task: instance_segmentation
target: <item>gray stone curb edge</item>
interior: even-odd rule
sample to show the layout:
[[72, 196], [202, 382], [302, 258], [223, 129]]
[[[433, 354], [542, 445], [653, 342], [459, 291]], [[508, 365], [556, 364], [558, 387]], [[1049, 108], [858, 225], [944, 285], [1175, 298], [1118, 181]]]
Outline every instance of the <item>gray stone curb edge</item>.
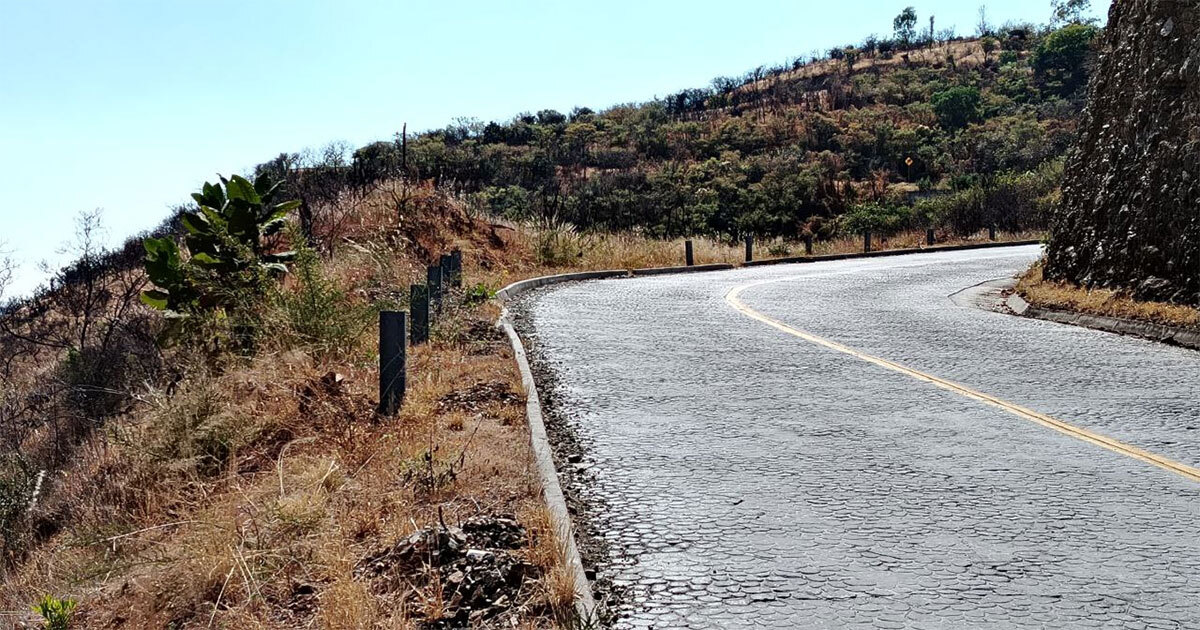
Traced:
[[523, 344], [512, 324], [505, 308], [497, 324], [508, 335], [526, 394], [526, 409], [535, 468], [542, 486], [543, 496], [560, 543], [564, 547], [566, 567], [574, 583], [576, 613], [582, 622], [589, 623], [595, 619], [596, 603], [582, 563], [568, 509], [553, 460], [552, 450], [541, 410], [540, 399]]
[[1015, 292], [1006, 297], [1006, 306], [1016, 315], [1044, 320], [1063, 324], [1079, 326], [1113, 333], [1134, 336], [1200, 351], [1200, 332], [1146, 322], [1113, 317], [1064, 311], [1033, 306]]

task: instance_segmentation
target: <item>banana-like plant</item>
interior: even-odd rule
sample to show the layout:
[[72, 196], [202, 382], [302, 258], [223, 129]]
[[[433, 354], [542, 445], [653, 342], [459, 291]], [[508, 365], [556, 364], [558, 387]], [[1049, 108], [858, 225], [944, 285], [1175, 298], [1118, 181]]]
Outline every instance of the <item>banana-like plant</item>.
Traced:
[[146, 238], [143, 244], [146, 251], [145, 266], [149, 279], [158, 288], [142, 292], [142, 301], [153, 307], [181, 315], [198, 308], [218, 308], [223, 306], [225, 292], [205, 289], [204, 277], [231, 280], [248, 271], [259, 271], [269, 274], [287, 273], [286, 263], [294, 258], [294, 252], [266, 253], [266, 238], [278, 233], [287, 225], [287, 213], [300, 206], [300, 201], [274, 202], [279, 186], [263, 174], [253, 184], [241, 176], [221, 177], [219, 184], [205, 183], [200, 192], [191, 195], [197, 203], [197, 209], [182, 213], [180, 219], [187, 233], [184, 240], [190, 256], [185, 262], [177, 242], [172, 237]]

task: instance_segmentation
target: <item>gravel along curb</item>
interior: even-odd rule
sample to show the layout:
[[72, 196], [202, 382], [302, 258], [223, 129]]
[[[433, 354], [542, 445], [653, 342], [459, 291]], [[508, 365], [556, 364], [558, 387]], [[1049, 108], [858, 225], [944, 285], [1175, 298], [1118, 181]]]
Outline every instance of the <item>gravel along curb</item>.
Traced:
[[1113, 317], [1056, 310], [1033, 306], [1016, 293], [1012, 293], [1006, 299], [1005, 305], [1016, 315], [1099, 330], [1119, 334], [1139, 337], [1155, 341], [1200, 351], [1200, 332], [1152, 323]]
[[921, 253], [943, 252], [1004, 247], [1010, 247], [1042, 244], [1041, 240], [1024, 240], [1020, 241], [990, 242], [981, 243], [887, 250], [881, 250], [868, 252], [848, 253], [768, 259], [746, 262], [743, 266], [756, 266], [780, 264], [802, 263], [893, 256]]
[[543, 496], [560, 543], [565, 547], [565, 561], [574, 583], [576, 614], [585, 625], [595, 621], [596, 603], [582, 563], [565, 499], [553, 460], [553, 456], [542, 413], [540, 400], [522, 341], [513, 327], [505, 308], [497, 324], [507, 335], [511, 343], [526, 394], [526, 410], [536, 471], [541, 482]]

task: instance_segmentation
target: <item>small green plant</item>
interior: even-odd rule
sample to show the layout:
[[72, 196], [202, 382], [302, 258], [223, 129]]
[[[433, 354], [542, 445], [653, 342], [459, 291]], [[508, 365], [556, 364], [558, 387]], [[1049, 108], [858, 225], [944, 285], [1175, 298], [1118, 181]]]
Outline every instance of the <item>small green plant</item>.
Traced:
[[495, 297], [496, 291], [485, 284], [478, 282], [475, 286], [468, 288], [464, 291], [463, 297], [465, 304], [472, 305], [485, 302]]
[[68, 630], [77, 603], [69, 598], [60, 599], [46, 593], [38, 603], [33, 606], [32, 610], [40, 615], [43, 620], [43, 627], [48, 630]]

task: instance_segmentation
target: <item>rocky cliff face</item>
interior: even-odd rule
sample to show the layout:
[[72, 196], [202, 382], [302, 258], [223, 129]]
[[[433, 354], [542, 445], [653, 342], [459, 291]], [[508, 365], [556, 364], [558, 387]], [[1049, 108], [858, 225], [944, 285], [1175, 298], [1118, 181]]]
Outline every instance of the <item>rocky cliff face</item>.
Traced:
[[1101, 43], [1101, 53], [1089, 90], [1089, 101], [1076, 147], [1069, 161], [1063, 187], [1063, 208], [1052, 223], [1046, 274], [1088, 286], [1129, 289], [1140, 298], [1200, 305], [1200, 3], [1195, 0], [1115, 0]]

